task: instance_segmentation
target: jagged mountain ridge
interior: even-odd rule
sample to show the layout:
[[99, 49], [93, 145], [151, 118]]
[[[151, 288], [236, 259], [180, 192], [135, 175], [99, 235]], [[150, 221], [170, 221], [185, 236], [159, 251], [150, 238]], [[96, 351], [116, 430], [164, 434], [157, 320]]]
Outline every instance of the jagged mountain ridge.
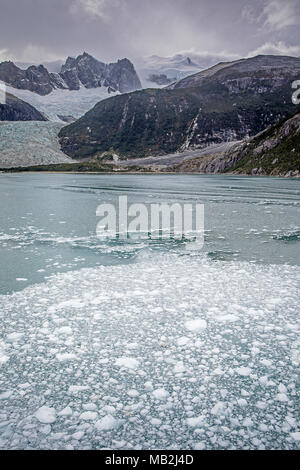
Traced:
[[114, 91], [118, 91], [122, 93], [134, 91], [141, 88], [141, 84], [138, 76], [132, 63], [126, 58], [114, 63], [106, 64], [99, 61], [85, 52], [76, 58], [69, 57], [63, 65], [59, 73], [49, 73], [47, 69], [42, 65], [37, 66], [33, 65], [24, 70], [18, 67], [12, 62], [6, 62], [0, 63], [0, 80], [7, 84], [19, 89], [28, 90], [43, 96], [50, 94], [54, 89], [78, 90], [83, 86], [87, 88], [96, 88], [104, 86]]
[[78, 121], [62, 129], [60, 133], [60, 141], [64, 152], [75, 158], [88, 158], [100, 155], [104, 152], [112, 151], [123, 158], [130, 158], [171, 153], [192, 148], [202, 148], [212, 144], [233, 140], [241, 140], [246, 137], [254, 135], [282, 119], [291, 115], [295, 109], [291, 99], [292, 92], [291, 83], [300, 76], [300, 58], [277, 56], [258, 56], [253, 58], [218, 64], [212, 68], [182, 80], [164, 89], [149, 89], [115, 97], [102, 101]]
[[6, 100], [5, 104], [0, 104], [0, 121], [47, 121], [43, 114], [41, 113], [32, 106], [16, 97], [11, 94], [7, 93], [6, 96]]

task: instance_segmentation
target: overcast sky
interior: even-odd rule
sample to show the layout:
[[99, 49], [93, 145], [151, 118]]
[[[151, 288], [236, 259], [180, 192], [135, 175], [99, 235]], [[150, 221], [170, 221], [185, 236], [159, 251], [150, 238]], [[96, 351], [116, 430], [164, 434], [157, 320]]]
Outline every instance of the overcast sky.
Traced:
[[259, 53], [277, 53], [300, 56], [299, 28], [300, 24], [300, 0], [0, 0], [0, 60], [16, 60], [30, 62], [37, 62], [60, 59], [86, 51], [104, 61], [112, 61], [118, 58], [127, 57], [133, 60], [151, 55], [170, 56], [179, 52], [193, 52], [205, 55], [217, 55], [231, 58], [252, 55]]

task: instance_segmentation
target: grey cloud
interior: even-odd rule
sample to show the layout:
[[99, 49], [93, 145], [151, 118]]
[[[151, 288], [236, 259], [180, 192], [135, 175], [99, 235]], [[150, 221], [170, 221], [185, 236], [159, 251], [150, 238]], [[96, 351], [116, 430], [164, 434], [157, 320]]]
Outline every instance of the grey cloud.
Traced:
[[[298, 53], [299, 44], [297, 28], [299, 24], [299, 0], [252, 0], [250, 4], [248, 0], [74, 0], [0, 0], [0, 60], [7, 58], [22, 61], [36, 62], [59, 59], [86, 51], [105, 61], [111, 61], [126, 56], [132, 60], [151, 55], [171, 56], [181, 51], [191, 51], [202, 56], [230, 58], [246, 56], [256, 51], [274, 51], [274, 53]], [[279, 2], [283, 8], [278, 8]]]

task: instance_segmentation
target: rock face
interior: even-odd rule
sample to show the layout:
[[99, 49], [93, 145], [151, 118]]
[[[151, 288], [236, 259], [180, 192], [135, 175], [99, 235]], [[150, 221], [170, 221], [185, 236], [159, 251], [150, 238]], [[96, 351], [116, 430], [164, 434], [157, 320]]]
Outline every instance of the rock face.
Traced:
[[53, 89], [58, 88], [62, 89], [67, 88], [59, 74], [49, 73], [43, 65], [35, 66], [31, 66], [25, 70], [20, 69], [12, 62], [4, 62], [0, 64], [0, 80], [16, 88], [32, 91], [41, 95], [48, 95]]
[[293, 114], [295, 108], [291, 99], [292, 92], [291, 83], [300, 77], [300, 59], [291, 57], [267, 56], [259, 56], [230, 63], [222, 63], [212, 68], [182, 80], [164, 89], [149, 89], [108, 99], [99, 103], [83, 117], [60, 132], [60, 141], [64, 152], [75, 158], [99, 156], [104, 152], [111, 151], [124, 158], [166, 154], [188, 149], [203, 148], [209, 145], [234, 140], [241, 140], [246, 137], [253, 136], [280, 120]]
[[221, 154], [203, 158], [196, 158], [180, 164], [173, 168], [173, 171], [211, 173], [219, 173], [230, 172], [240, 174], [281, 176], [300, 176], [300, 115], [298, 111], [296, 115], [277, 124], [270, 127], [252, 138], [234, 146]]
[[167, 85], [171, 83], [172, 81], [172, 80], [168, 78], [166, 74], [150, 74], [148, 78], [148, 81], [160, 85]]
[[117, 63], [105, 64], [97, 60], [88, 54], [84, 53], [76, 58], [69, 57], [66, 62], [62, 67], [60, 73], [49, 73], [47, 69], [42, 65], [36, 66], [31, 66], [24, 71], [11, 62], [4, 62], [0, 64], [0, 80], [16, 88], [32, 91], [41, 95], [46, 95], [50, 93], [55, 89], [61, 89], [78, 90], [83, 86], [87, 88], [109, 87], [114, 91], [118, 91], [122, 93], [133, 91], [141, 88], [141, 84], [133, 65], [128, 59], [119, 60]]
[[6, 104], [0, 104], [0, 121], [48, 121], [39, 111], [37, 111], [34, 107], [23, 101], [10, 94], [6, 94]]

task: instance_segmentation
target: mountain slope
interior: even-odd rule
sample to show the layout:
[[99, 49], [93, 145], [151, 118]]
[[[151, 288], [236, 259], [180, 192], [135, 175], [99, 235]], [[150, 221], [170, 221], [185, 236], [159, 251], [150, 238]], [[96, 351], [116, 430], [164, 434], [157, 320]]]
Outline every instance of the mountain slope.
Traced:
[[0, 121], [46, 121], [47, 119], [38, 111], [34, 107], [27, 103], [12, 95], [8, 93], [6, 95], [6, 104], [0, 104]]
[[18, 89], [27, 90], [31, 91], [43, 96], [50, 94], [54, 90], [58, 89], [67, 90], [79, 90], [82, 86], [89, 88], [107, 87], [114, 91], [118, 91], [122, 93], [136, 90], [141, 88], [141, 83], [132, 63], [127, 59], [118, 60], [117, 63], [106, 64], [99, 61], [88, 54], [85, 53], [75, 58], [68, 57], [65, 64], [63, 64], [59, 73], [49, 73], [47, 69], [42, 65], [37, 66], [33, 65], [24, 70], [21, 69], [12, 62], [6, 62], [0, 63], [0, 80]]
[[121, 96], [117, 96], [99, 103], [83, 117], [60, 132], [60, 141], [64, 152], [76, 158], [99, 156], [104, 152], [112, 151], [124, 158], [145, 156], [170, 153], [191, 148], [200, 148], [230, 140], [239, 140], [256, 134], [272, 124], [292, 114], [295, 109], [291, 99], [291, 83], [300, 76], [300, 58], [272, 56], [257, 56], [257, 57], [219, 65], [190, 77], [164, 89], [149, 89]]
[[300, 109], [298, 106], [298, 113], [292, 117], [284, 120], [279, 123], [272, 126], [250, 139], [242, 143], [237, 144], [223, 153], [218, 155], [214, 155], [203, 158], [195, 158], [184, 162], [172, 168], [173, 171], [188, 172], [215, 173], [233, 172], [240, 174], [283, 176], [300, 176]]

